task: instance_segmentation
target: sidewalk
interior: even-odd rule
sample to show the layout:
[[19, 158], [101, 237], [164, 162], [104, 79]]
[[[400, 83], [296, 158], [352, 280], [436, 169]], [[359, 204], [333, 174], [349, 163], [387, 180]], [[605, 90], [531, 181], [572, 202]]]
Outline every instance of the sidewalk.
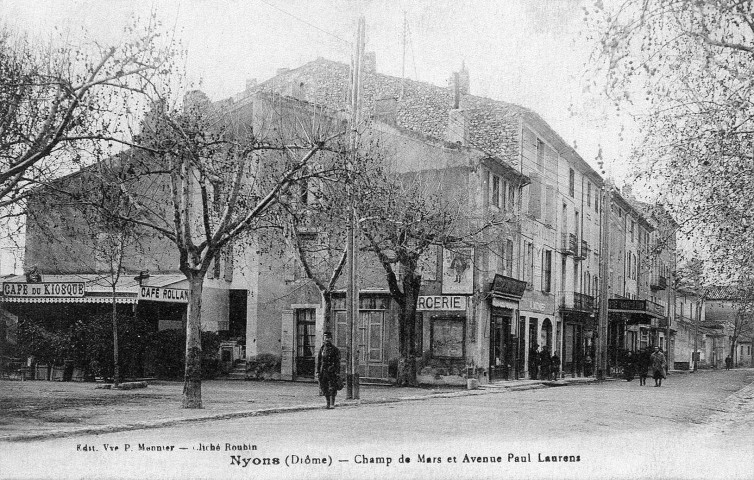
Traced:
[[[319, 396], [316, 383], [273, 381], [264, 382], [215, 380], [202, 382], [203, 409], [181, 409], [182, 382], [152, 381], [147, 388], [128, 390], [110, 390], [99, 388], [93, 383], [34, 381], [0, 381], [0, 441], [18, 441], [163, 427], [188, 422], [247, 417], [287, 412], [320, 409], [324, 407], [324, 398]], [[359, 404], [376, 404], [508, 392], [595, 381], [593, 378], [574, 378], [553, 382], [534, 380], [503, 381], [481, 386], [479, 390], [467, 390], [456, 388], [398, 388], [390, 386], [361, 385], [360, 400], [345, 400], [345, 389], [337, 398], [340, 407], [353, 407]]]

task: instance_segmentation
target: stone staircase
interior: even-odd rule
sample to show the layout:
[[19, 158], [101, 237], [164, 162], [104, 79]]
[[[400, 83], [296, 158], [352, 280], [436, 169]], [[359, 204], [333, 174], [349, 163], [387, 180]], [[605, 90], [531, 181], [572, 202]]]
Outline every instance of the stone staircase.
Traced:
[[234, 365], [234, 368], [227, 374], [226, 379], [229, 380], [246, 380], [246, 362], [243, 360], [237, 360]]

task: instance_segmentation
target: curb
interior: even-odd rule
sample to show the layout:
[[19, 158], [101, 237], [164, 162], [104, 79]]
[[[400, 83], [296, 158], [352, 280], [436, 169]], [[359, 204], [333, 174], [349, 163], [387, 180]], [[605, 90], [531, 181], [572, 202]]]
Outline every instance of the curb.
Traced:
[[[244, 418], [323, 409], [323, 405], [298, 405], [286, 407], [279, 407], [212, 414], [194, 417], [186, 417], [121, 424], [104, 425], [6, 436], [0, 437], [0, 442], [20, 442], [96, 434], [102, 434], [167, 427], [195, 422]], [[364, 400], [345, 400], [338, 404], [339, 408], [352, 408], [362, 405], [375, 405], [427, 400], [438, 398], [452, 398], [548, 388], [544, 383], [539, 382], [528, 385], [515, 386], [515, 385], [495, 387], [489, 389], [481, 388], [474, 390], [461, 390], [454, 392], [433, 393], [397, 398], [387, 398]], [[597, 383], [594, 378], [586, 378], [582, 380], [566, 379], [563, 386], [578, 384]]]
[[[138, 430], [161, 428], [194, 422], [253, 417], [282, 413], [289, 413], [313, 410], [323, 410], [323, 405], [298, 405], [286, 407], [279, 407], [212, 414], [194, 417], [186, 417], [121, 424], [105, 425], [14, 435], [0, 437], [0, 442], [20, 442], [96, 434], [102, 434]], [[481, 395], [498, 392], [472, 391], [461, 391], [397, 398], [389, 398], [365, 400], [345, 400], [338, 404], [339, 408], [351, 408], [363, 405], [373, 405], [425, 400], [437, 398], [451, 398], [465, 396]]]

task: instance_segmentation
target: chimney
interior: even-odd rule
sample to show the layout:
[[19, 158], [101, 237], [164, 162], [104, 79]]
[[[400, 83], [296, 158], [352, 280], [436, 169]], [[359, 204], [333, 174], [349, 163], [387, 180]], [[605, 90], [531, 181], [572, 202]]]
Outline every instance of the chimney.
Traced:
[[459, 109], [460, 105], [460, 91], [459, 78], [460, 76], [458, 72], [453, 72], [453, 84], [454, 100], [453, 109]]
[[465, 62], [462, 62], [462, 67], [458, 75], [458, 87], [461, 95], [466, 95], [470, 94], [470, 80], [469, 73], [465, 66]]
[[622, 188], [622, 194], [624, 198], [628, 199], [633, 200], [634, 198], [632, 191], [632, 185], [628, 184], [625, 184]]
[[282, 67], [284, 68], [278, 68], [276, 72], [276, 76], [282, 75], [288, 72], [290, 69], [286, 67]]
[[454, 143], [460, 145], [464, 145], [467, 143], [468, 127], [468, 122], [464, 110], [456, 109], [450, 109], [448, 112], [448, 123], [446, 129], [446, 133], [445, 137], [448, 142]]
[[372, 74], [376, 73], [376, 52], [365, 52], [363, 59], [363, 71], [366, 73]]
[[392, 125], [396, 124], [398, 101], [397, 97], [386, 97], [375, 100], [375, 108], [374, 115], [375, 119], [379, 120]]
[[247, 92], [251, 90], [257, 86], [257, 79], [255, 78], [250, 78], [246, 80], [246, 90]]

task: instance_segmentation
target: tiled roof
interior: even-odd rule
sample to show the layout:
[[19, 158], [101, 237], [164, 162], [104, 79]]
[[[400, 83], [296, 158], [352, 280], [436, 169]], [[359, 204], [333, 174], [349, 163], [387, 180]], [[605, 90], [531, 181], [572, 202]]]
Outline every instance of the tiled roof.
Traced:
[[[533, 128], [562, 155], [581, 163], [588, 172], [597, 177], [596, 173], [537, 113], [518, 105], [469, 94], [461, 95], [459, 106], [466, 120], [465, 133], [460, 121], [449, 121], [449, 112], [453, 109], [454, 93], [453, 88], [376, 73], [368, 73], [364, 76], [362, 96], [364, 112], [368, 115], [383, 113], [389, 109], [397, 126], [436, 139], [446, 139], [449, 128], [451, 133], [464, 138], [470, 146], [517, 166], [520, 122], [524, 122]], [[313, 103], [344, 110], [348, 108], [350, 81], [349, 65], [320, 58], [298, 68], [286, 71], [260, 84], [248, 92], [269, 91], [281, 92], [294, 96], [300, 96]]]

